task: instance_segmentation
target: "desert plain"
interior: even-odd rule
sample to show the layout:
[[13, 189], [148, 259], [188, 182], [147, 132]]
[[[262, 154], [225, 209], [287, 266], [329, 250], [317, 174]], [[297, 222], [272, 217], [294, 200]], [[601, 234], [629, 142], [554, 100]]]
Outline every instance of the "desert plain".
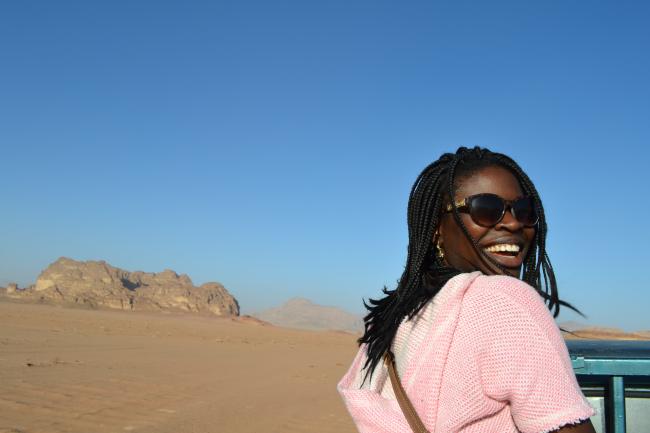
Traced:
[[347, 333], [303, 331], [272, 326], [248, 317], [213, 317], [181, 314], [91, 310], [1, 300], [0, 305], [0, 433], [107, 433], [130, 432], [155, 433], [323, 432], [352, 433], [356, 431], [336, 391], [336, 384], [349, 365], [356, 351], [356, 336]]
[[[206, 433], [283, 432], [352, 433], [356, 430], [336, 391], [336, 384], [348, 367], [356, 351], [356, 335], [335, 331], [307, 331], [274, 326], [248, 316], [219, 316], [170, 312], [123, 311], [28, 303], [0, 297], [0, 433]], [[648, 339], [648, 332], [627, 334], [605, 328], [579, 330], [566, 338], [611, 339]]]

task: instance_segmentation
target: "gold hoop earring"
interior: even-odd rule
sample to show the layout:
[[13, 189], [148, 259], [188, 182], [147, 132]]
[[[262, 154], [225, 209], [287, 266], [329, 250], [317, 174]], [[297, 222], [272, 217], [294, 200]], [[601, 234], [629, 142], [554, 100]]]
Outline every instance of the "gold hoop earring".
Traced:
[[438, 231], [436, 231], [435, 238], [436, 255], [442, 262], [444, 259], [445, 255], [441, 241], [440, 236]]

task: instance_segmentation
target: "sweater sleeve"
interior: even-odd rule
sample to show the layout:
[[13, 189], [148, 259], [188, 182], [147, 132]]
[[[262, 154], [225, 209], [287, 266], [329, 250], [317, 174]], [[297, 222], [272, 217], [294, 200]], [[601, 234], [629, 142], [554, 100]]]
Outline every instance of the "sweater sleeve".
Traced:
[[466, 304], [463, 308], [467, 324], [477, 328], [473, 334], [477, 336], [474, 354], [484, 392], [488, 398], [509, 404], [513, 419], [518, 429], [524, 433], [550, 432], [568, 424], [574, 424], [589, 418], [595, 413], [584, 397], [575, 377], [566, 346], [559, 330], [541, 297], [532, 287], [514, 278], [502, 276], [480, 277], [483, 283], [479, 289], [468, 292]]

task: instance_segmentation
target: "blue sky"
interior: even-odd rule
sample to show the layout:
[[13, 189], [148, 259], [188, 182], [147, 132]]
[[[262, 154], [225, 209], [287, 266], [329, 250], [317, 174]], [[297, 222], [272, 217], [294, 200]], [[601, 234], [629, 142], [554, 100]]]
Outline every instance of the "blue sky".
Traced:
[[218, 280], [237, 296], [245, 313], [278, 304], [295, 295], [361, 313], [361, 299], [378, 295], [381, 285], [393, 286], [403, 270], [406, 246], [405, 207], [411, 184], [423, 166], [461, 145], [480, 145], [508, 154], [522, 165], [541, 191], [549, 222], [549, 253], [559, 279], [561, 296], [587, 312], [590, 322], [629, 329], [650, 329], [650, 289], [646, 273], [650, 237], [642, 216], [650, 214], [647, 195], [650, 133], [650, 6], [645, 2], [402, 2], [333, 0], [326, 2], [33, 1], [5, 2], [0, 7], [0, 144], [3, 171], [0, 186], [0, 283], [31, 284], [41, 270], [61, 255], [83, 260], [102, 259], [128, 270], [160, 271], [166, 268], [189, 274], [196, 283]]

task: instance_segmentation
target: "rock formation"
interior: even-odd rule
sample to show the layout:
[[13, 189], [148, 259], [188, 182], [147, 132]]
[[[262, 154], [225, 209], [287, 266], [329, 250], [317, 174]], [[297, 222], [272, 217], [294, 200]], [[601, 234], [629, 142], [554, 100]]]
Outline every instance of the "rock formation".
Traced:
[[339, 308], [319, 305], [303, 298], [294, 298], [279, 307], [265, 310], [256, 313], [252, 313], [251, 315], [269, 323], [279, 326], [294, 328], [313, 330], [337, 330], [357, 333], [362, 332], [363, 328], [362, 318]]
[[114, 267], [103, 261], [92, 261], [82, 262], [63, 257], [53, 263], [40, 274], [35, 285], [25, 289], [6, 290], [4, 295], [11, 298], [61, 304], [80, 304], [93, 308], [108, 308], [126, 310], [151, 311], [171, 311], [205, 313], [221, 316], [239, 315], [239, 306], [236, 300], [221, 284], [212, 282], [195, 287], [187, 274], [179, 275], [170, 269], [159, 273], [130, 272]]
[[16, 283], [10, 283], [6, 288], [6, 293], [15, 293], [18, 289], [18, 287]]

